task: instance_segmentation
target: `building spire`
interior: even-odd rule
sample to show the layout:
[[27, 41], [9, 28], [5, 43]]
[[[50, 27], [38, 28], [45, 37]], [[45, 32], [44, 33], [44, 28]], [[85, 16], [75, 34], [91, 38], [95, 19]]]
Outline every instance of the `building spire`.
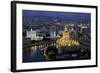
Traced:
[[66, 25], [64, 27], [64, 31], [68, 31], [68, 29]]

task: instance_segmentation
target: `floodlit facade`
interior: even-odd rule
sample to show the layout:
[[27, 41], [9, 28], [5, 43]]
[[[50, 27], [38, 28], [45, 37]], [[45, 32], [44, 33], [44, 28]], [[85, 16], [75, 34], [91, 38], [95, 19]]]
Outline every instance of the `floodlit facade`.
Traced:
[[32, 30], [26, 32], [26, 36], [27, 38], [31, 38], [31, 40], [42, 40], [44, 38], [41, 36], [37, 36], [37, 34], [38, 32], [34, 30], [30, 29]]
[[79, 45], [79, 44], [78, 40], [72, 39], [69, 34], [69, 30], [68, 32], [67, 27], [65, 27], [63, 33], [62, 32], [62, 37], [58, 38], [56, 43], [58, 44], [56, 45], [63, 46], [68, 46]]

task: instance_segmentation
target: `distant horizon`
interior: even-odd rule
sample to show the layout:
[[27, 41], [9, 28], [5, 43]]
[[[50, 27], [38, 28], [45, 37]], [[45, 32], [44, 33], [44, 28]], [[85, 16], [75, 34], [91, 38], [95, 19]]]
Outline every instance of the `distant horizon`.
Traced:
[[54, 17], [67, 18], [75, 20], [75, 19], [80, 20], [85, 20], [90, 21], [91, 19], [91, 14], [90, 13], [86, 13], [74, 12], [63, 12], [51, 11], [47, 11], [33, 10], [23, 10], [23, 16], [32, 16], [30, 17], [35, 16], [43, 16]]
[[[71, 21], [76, 23], [78, 26], [78, 24], [83, 22], [84, 23], [88, 24], [89, 23], [91, 25], [90, 21], [91, 23], [91, 14], [90, 13], [86, 13], [74, 12], [63, 12], [51, 11], [47, 11], [33, 10], [23, 10], [22, 13], [22, 17], [26, 19], [24, 20], [23, 21], [23, 25], [27, 26], [26, 25], [29, 27], [38, 27], [36, 28], [40, 27], [45, 26], [48, 28], [50, 27], [48, 26], [57, 25], [56, 23], [58, 22], [62, 23], [59, 25], [63, 25], [62, 26], [66, 24], [68, 23], [66, 22], [71, 22]], [[55, 23], [53, 19], [57, 19], [59, 20]], [[36, 21], [35, 18], [36, 16], [39, 20]], [[43, 19], [45, 20], [41, 20], [41, 18]], [[50, 24], [45, 23], [47, 22]], [[49, 18], [46, 18], [47, 17]]]

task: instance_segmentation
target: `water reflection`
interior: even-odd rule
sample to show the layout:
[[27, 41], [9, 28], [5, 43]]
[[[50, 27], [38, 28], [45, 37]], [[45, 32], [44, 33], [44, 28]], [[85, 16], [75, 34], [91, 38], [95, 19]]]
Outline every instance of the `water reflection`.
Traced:
[[[81, 46], [72, 46], [74, 47], [70, 46], [72, 47], [65, 46], [67, 47], [57, 47], [58, 53], [56, 56], [57, 60], [57, 61], [62, 60], [75, 60], [90, 59], [91, 57], [90, 53], [91, 55], [89, 48], [90, 50], [90, 47], [86, 47], [85, 45], [85, 47], [80, 45]], [[50, 44], [45, 44], [43, 45], [29, 47], [30, 50], [26, 50], [26, 52], [24, 49], [23, 54], [23, 61], [24, 63], [29, 62], [35, 62], [48, 61], [46, 57], [45, 55], [44, 57], [44, 49], [47, 48], [48, 45], [50, 46]]]
[[46, 61], [46, 60], [43, 54], [43, 49], [46, 47], [43, 45], [38, 45], [40, 46], [34, 46], [29, 48], [31, 49], [27, 51], [23, 51], [23, 62], [35, 62], [42, 61]]

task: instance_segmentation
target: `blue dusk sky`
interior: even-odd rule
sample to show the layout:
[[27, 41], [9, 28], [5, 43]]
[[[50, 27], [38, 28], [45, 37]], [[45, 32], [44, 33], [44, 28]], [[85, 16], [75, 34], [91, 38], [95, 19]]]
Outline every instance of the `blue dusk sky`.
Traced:
[[29, 10], [23, 10], [23, 16], [28, 16], [32, 17], [37, 16], [46, 16], [56, 18], [54, 17], [61, 18], [65, 18], [66, 20], [66, 18], [70, 20], [81, 21], [85, 21], [90, 22], [91, 16], [91, 14], [89, 13], [83, 13], [69, 12], [63, 12], [49, 11], [43, 11]]

